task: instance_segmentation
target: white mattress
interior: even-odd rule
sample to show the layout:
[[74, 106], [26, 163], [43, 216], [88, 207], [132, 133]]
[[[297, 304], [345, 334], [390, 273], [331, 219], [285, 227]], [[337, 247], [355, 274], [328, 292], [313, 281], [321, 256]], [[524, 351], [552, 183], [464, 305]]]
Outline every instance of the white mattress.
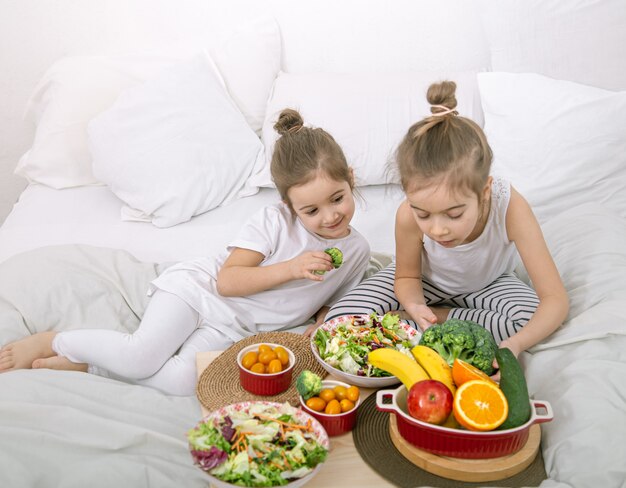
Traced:
[[[82, 187], [58, 190], [41, 185], [34, 184], [27, 187], [0, 229], [0, 262], [16, 254], [42, 246], [77, 243], [127, 250], [139, 260], [150, 262], [166, 262], [183, 260], [205, 255], [214, 255], [222, 251], [250, 214], [262, 206], [277, 201], [278, 193], [273, 189], [263, 189], [256, 195], [238, 200], [227, 206], [218, 208], [194, 218], [188, 222], [164, 229], [155, 227], [150, 223], [121, 221], [122, 202], [105, 186]], [[394, 228], [395, 210], [403, 195], [398, 188], [385, 185], [360, 188], [361, 198], [357, 197], [357, 211], [352, 224], [369, 240], [373, 252], [394, 253]]]

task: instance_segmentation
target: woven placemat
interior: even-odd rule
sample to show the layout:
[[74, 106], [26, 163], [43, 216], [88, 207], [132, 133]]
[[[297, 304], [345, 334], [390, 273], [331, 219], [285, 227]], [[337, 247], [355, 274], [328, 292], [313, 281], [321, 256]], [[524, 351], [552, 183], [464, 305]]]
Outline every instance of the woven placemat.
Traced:
[[[475, 483], [447, 479], [427, 472], [413, 464], [398, 451], [392, 442], [389, 431], [389, 413], [379, 411], [376, 407], [376, 395], [372, 393], [359, 407], [359, 415], [358, 422], [352, 433], [356, 448], [363, 460], [379, 474], [390, 482], [399, 487], [408, 488], [423, 486], [438, 488], [449, 488], [484, 487], [486, 482]], [[508, 478], [488, 483], [487, 486], [510, 487], [536, 487], [547, 477], [540, 449], [535, 459], [527, 469], [516, 475]]]
[[[239, 341], [227, 349], [210, 363], [200, 376], [196, 390], [197, 397], [203, 406], [210, 411], [217, 409], [229, 404], [245, 401], [258, 400], [281, 402], [288, 402], [295, 406], [299, 406], [299, 396], [295, 387], [296, 379], [302, 370], [309, 369], [324, 378], [327, 373], [315, 358], [311, 350], [310, 339], [300, 334], [289, 332], [268, 332], [258, 334]], [[271, 396], [261, 396], [250, 393], [243, 389], [240, 384], [237, 357], [240, 350], [247, 346], [258, 343], [274, 343], [283, 345], [292, 350], [296, 358], [291, 385], [288, 390], [280, 394]]]

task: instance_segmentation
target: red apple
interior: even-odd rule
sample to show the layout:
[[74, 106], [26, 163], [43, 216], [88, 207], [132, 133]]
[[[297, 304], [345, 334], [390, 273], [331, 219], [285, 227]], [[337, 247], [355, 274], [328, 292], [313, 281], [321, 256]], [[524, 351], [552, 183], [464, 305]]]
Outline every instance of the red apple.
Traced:
[[449, 388], [443, 383], [439, 381], [430, 379], [416, 382], [410, 389], [407, 396], [407, 404], [410, 415], [419, 420], [430, 423], [440, 425], [446, 421], [452, 411], [453, 405], [453, 396]]

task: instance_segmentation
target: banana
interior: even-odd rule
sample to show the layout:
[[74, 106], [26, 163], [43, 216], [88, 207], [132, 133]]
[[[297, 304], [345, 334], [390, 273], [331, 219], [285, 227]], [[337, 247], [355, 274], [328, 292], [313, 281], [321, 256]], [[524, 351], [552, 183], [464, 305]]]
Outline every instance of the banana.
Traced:
[[445, 384], [454, 395], [456, 388], [452, 376], [452, 369], [444, 359], [434, 350], [429, 347], [421, 345], [416, 345], [411, 350], [412, 355], [420, 366], [424, 369], [431, 379], [437, 380]]
[[389, 348], [381, 348], [371, 351], [368, 355], [368, 362], [374, 366], [379, 368], [397, 377], [406, 387], [408, 391], [413, 384], [419, 381], [429, 379], [428, 374], [417, 362], [407, 355], [397, 350]]

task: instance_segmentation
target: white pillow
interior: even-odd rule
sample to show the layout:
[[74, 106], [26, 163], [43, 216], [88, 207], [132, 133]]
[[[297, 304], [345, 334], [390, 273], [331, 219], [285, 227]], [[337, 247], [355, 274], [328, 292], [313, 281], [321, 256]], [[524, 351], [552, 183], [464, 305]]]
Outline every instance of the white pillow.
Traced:
[[[92, 118], [111, 106], [122, 91], [145, 81], [171, 66], [191, 57], [200, 48], [196, 46], [190, 49], [190, 44], [181, 42], [174, 48], [164, 49], [158, 53], [150, 53], [122, 56], [74, 56], [61, 59], [51, 66], [37, 86], [27, 105], [27, 116], [36, 122], [36, 131], [32, 147], [20, 159], [15, 172], [30, 181], [44, 184], [56, 188], [101, 184], [92, 172], [92, 160], [87, 147], [87, 124]], [[212, 52], [230, 93], [253, 128], [259, 132], [272, 83], [279, 70], [281, 56], [280, 33], [274, 18], [264, 16], [240, 25], [233, 31], [225, 33], [212, 48]]]
[[485, 118], [485, 132], [494, 154], [493, 173], [507, 178], [531, 204], [540, 222], [544, 222], [569, 208], [588, 202], [601, 202], [626, 218], [626, 92], [613, 92], [565, 81], [561, 81], [534, 74], [480, 73], [478, 80]]
[[14, 172], [30, 181], [44, 184], [57, 189], [85, 185], [101, 184], [93, 174], [87, 144], [87, 123], [94, 116], [109, 107], [123, 90], [140, 83], [181, 59], [172, 56], [145, 55], [117, 56], [76, 56], [64, 58], [54, 63], [46, 72], [36, 87], [27, 105], [26, 116], [35, 120], [36, 130], [32, 147], [21, 157]]
[[273, 186], [269, 168], [273, 146], [279, 135], [273, 128], [281, 109], [294, 108], [300, 112], [307, 126], [321, 127], [330, 133], [343, 149], [349, 164], [354, 168], [357, 185], [362, 186], [388, 183], [387, 164], [392, 158], [396, 147], [411, 125], [430, 113], [430, 107], [426, 100], [426, 91], [431, 83], [445, 79], [454, 80], [457, 84], [458, 109], [461, 114], [474, 119], [482, 126], [482, 115], [476, 82], [476, 74], [472, 72], [442, 74], [425, 72], [397, 74], [300, 74], [280, 73], [275, 81], [268, 105], [262, 136], [266, 151], [266, 162], [262, 171], [250, 180], [250, 184], [260, 186]]
[[243, 189], [257, 158], [262, 154], [262, 144], [228, 94], [210, 58], [204, 53], [165, 71], [158, 76], [121, 94], [112, 107], [92, 120], [88, 129], [94, 172], [97, 178], [110, 185], [112, 192], [131, 207], [130, 215], [151, 220], [157, 227], [168, 227], [188, 220], [194, 216], [226, 203], [235, 197], [253, 193]]
[[487, 2], [483, 15], [483, 24], [490, 48], [492, 72], [530, 72], [613, 90], [626, 90], [626, 66], [623, 60], [623, 48], [626, 44], [626, 6], [623, 0], [581, 0], [576, 2], [535, 0], [500, 0]]
[[224, 79], [230, 94], [244, 115], [250, 126], [260, 136], [265, 115], [267, 102], [274, 81], [280, 70], [281, 56], [281, 38], [278, 26], [274, 18], [263, 16], [240, 25], [223, 37], [212, 46], [210, 53]]

